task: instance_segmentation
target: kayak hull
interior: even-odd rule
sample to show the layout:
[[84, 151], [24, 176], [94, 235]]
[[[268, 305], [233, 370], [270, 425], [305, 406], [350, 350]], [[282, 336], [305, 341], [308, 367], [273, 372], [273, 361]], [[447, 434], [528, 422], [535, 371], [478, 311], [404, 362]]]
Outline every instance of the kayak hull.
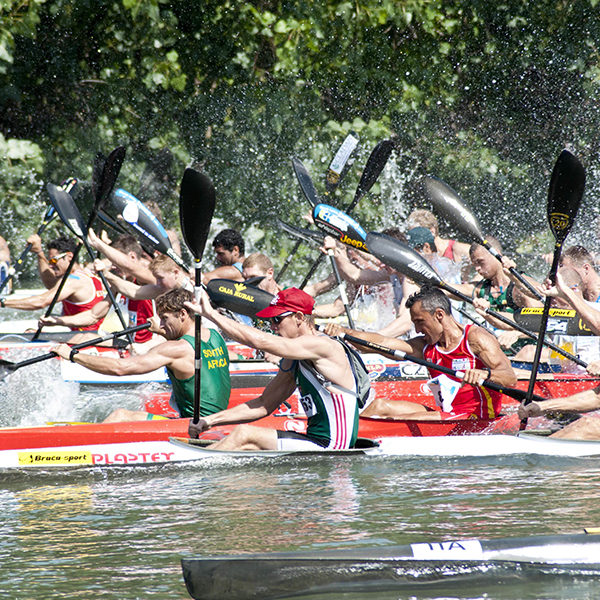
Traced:
[[196, 600], [215, 600], [223, 598], [230, 600], [253, 599], [272, 600], [286, 597], [330, 593], [376, 592], [398, 590], [418, 585], [421, 590], [428, 584], [451, 585], [464, 578], [470, 585], [481, 579], [504, 584], [512, 580], [545, 575], [557, 579], [562, 575], [572, 578], [576, 573], [595, 582], [600, 581], [600, 535], [564, 535], [491, 540], [455, 540], [378, 548], [346, 549], [333, 551], [257, 554], [184, 558], [181, 562], [184, 579], [189, 593]]

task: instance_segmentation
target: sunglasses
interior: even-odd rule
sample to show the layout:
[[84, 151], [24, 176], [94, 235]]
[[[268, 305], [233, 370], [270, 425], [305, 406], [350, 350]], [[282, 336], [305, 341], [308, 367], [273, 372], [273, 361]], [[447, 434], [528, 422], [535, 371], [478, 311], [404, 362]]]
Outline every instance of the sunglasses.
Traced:
[[53, 265], [57, 264], [57, 263], [59, 260], [67, 255], [67, 252], [64, 252], [48, 259], [48, 262]]
[[290, 316], [288, 315], [294, 314], [290, 311], [281, 314], [277, 316], [273, 317], [270, 318], [271, 323], [275, 325], [279, 325], [285, 317]]

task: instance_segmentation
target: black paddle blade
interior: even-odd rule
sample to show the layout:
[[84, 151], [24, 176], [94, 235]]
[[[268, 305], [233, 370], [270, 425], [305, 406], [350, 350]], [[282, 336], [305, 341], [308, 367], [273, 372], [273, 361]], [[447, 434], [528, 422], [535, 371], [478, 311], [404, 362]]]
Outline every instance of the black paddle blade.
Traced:
[[344, 212], [331, 206], [324, 204], [319, 204], [313, 208], [313, 220], [318, 227], [348, 246], [367, 252], [369, 251], [366, 244], [366, 239], [367, 235], [364, 229], [357, 222]]
[[452, 223], [473, 241], [481, 243], [484, 239], [479, 222], [470, 210], [469, 210], [460, 197], [453, 189], [440, 179], [433, 177], [425, 177], [423, 183], [425, 191], [431, 203], [439, 214], [446, 220]]
[[381, 173], [391, 154], [395, 144], [390, 140], [383, 140], [376, 144], [369, 157], [358, 185], [356, 195], [363, 195], [370, 190]]
[[94, 198], [94, 200], [96, 203], [100, 195], [100, 191], [102, 175], [106, 159], [105, 155], [102, 152], [98, 152], [95, 157], [93, 166], [92, 175], [92, 191]]
[[[548, 319], [546, 329], [547, 333], [567, 335], [568, 336], [579, 336], [596, 335], [586, 325], [578, 313], [572, 309], [565, 309], [551, 308], [548, 314]], [[514, 318], [517, 324], [531, 331], [539, 331], [541, 324], [543, 313], [543, 307], [526, 307], [518, 309], [514, 314]]]
[[155, 246], [161, 253], [166, 254], [171, 247], [171, 244], [167, 232], [160, 222], [145, 205], [134, 196], [123, 189], [119, 188], [111, 195], [111, 201], [113, 205], [125, 222], [129, 224], [136, 232]]
[[102, 208], [112, 191], [115, 184], [125, 157], [126, 150], [124, 146], [119, 146], [112, 151], [106, 159], [104, 163], [96, 197], [96, 210]]
[[187, 168], [183, 176], [180, 189], [180, 221], [182, 233], [186, 244], [196, 260], [201, 261], [208, 236], [216, 202], [214, 185], [208, 176], [191, 168]]
[[577, 157], [565, 149], [561, 152], [553, 169], [549, 190], [547, 214], [550, 228], [558, 245], [562, 244], [567, 236], [574, 222], [584, 191], [586, 176], [584, 167]]
[[0, 382], [16, 370], [15, 363], [8, 361], [4, 360], [0, 360]]
[[316, 189], [310, 176], [306, 168], [300, 160], [294, 157], [292, 161], [293, 168], [303, 193], [313, 208], [315, 206], [320, 202]]
[[321, 244], [325, 236], [322, 232], [312, 230], [298, 227], [288, 224], [278, 219], [278, 224], [281, 229], [287, 233], [302, 240], [312, 243]]
[[399, 240], [381, 233], [369, 232], [366, 239], [370, 252], [385, 264], [404, 274], [417, 283], [424, 284], [438, 285], [442, 283], [441, 278], [425, 259], [407, 245]]
[[54, 184], [48, 183], [47, 189], [51, 202], [60, 218], [76, 237], [83, 239], [87, 233], [87, 229], [84, 223], [80, 212], [71, 196], [66, 192]]
[[238, 282], [226, 279], [214, 279], [209, 281], [206, 287], [207, 292], [211, 300], [216, 306], [227, 309], [235, 313], [253, 317], [261, 310], [269, 306], [274, 296], [264, 290]]
[[326, 174], [326, 189], [328, 194], [332, 194], [338, 186], [349, 166], [349, 160], [358, 145], [359, 140], [358, 136], [354, 131], [350, 131], [342, 144], [336, 153], [330, 164]]

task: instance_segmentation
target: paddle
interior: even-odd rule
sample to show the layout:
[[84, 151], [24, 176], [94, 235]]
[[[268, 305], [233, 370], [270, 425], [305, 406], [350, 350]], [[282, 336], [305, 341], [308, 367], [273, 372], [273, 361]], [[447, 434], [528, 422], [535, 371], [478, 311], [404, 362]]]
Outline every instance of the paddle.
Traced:
[[[344, 212], [349, 213], [354, 209], [362, 197], [369, 192], [381, 173], [393, 149], [394, 145], [391, 140], [384, 140], [376, 144], [368, 159], [362, 174], [353, 199], [344, 209]], [[300, 286], [300, 290], [304, 288], [318, 267], [324, 255], [321, 254], [319, 258], [313, 264]], [[314, 208], [317, 202], [313, 203]]]
[[[551, 308], [549, 312], [546, 331], [550, 333], [571, 336], [583, 336], [596, 335], [585, 323], [581, 317], [575, 310], [571, 309]], [[543, 313], [543, 307], [525, 307], [517, 310], [513, 315], [517, 323], [529, 330], [539, 330]]]
[[293, 236], [299, 238], [299, 240], [314, 244], [320, 247], [322, 244], [325, 236], [323, 233], [305, 228], [300, 228], [284, 222], [278, 219], [277, 222], [280, 229]]
[[366, 233], [359, 223], [344, 212], [334, 207], [324, 204], [318, 204], [313, 210], [313, 218], [315, 225], [339, 241], [355, 249], [368, 252], [366, 241]]
[[[560, 154], [553, 169], [548, 193], [547, 214], [550, 229], [555, 239], [555, 247], [551, 267], [547, 278], [554, 284], [559, 264], [562, 246], [574, 222], [583, 195], [586, 177], [584, 168], [578, 158], [565, 149]], [[525, 405], [531, 401], [542, 350], [542, 344], [547, 325], [552, 298], [547, 296], [545, 301], [532, 368]], [[525, 429], [527, 422], [527, 417], [521, 421], [521, 430]]]
[[326, 196], [332, 196], [335, 192], [350, 165], [349, 160], [358, 145], [359, 140], [357, 134], [351, 130], [331, 161], [325, 176]]
[[[121, 146], [114, 149], [105, 161], [100, 153], [96, 157], [93, 169], [92, 187], [94, 194], [94, 205], [90, 214], [84, 231], [82, 231], [82, 237], [87, 237], [87, 232], [95, 220], [98, 212], [103, 206], [115, 183], [121, 168], [125, 155], [125, 148]], [[54, 307], [58, 300], [74, 264], [77, 260], [78, 256], [83, 244], [81, 242], [77, 247], [51, 302], [46, 311], [45, 317], [50, 316]], [[36, 341], [42, 331], [43, 325], [39, 325], [31, 341]], [[59, 217], [60, 213], [55, 205]]]
[[[335, 191], [348, 170], [349, 164], [348, 162], [358, 143], [358, 139], [355, 133], [351, 131], [347, 136], [333, 158], [326, 174], [326, 195], [332, 195]], [[299, 239], [291, 250], [275, 278], [276, 281], [280, 280], [300, 247], [303, 240]]]
[[205, 288], [212, 302], [217, 306], [231, 311], [235, 313], [251, 317], [255, 317], [257, 312], [269, 306], [273, 298], [273, 295], [261, 289], [248, 284], [226, 279], [212, 279], [206, 284]]
[[[431, 203], [443, 217], [452, 222], [469, 238], [485, 247], [500, 263], [503, 257], [501, 253], [497, 250], [485, 239], [478, 221], [454, 190], [440, 179], [432, 177], [425, 177], [424, 186]], [[508, 271], [539, 300], [544, 300], [544, 296], [512, 266]]]
[[[86, 229], [79, 211], [73, 199], [69, 194], [52, 184], [48, 184], [47, 188], [52, 202], [56, 210], [60, 217], [74, 235], [78, 237], [86, 248], [89, 255], [93, 261], [96, 257], [96, 253], [87, 240], [87, 234], [89, 227]], [[99, 271], [98, 274], [106, 290], [108, 298], [116, 313], [124, 330], [127, 326], [120, 307], [116, 300], [103, 271]], [[129, 335], [128, 340], [133, 345], [133, 336]]]
[[[121, 331], [108, 334], [71, 346], [76, 350], [99, 344], [106, 341], [125, 335], [129, 336], [138, 331], [149, 328], [151, 325], [150, 321], [133, 327], [127, 328]], [[11, 373], [22, 367], [44, 361], [57, 356], [53, 351], [45, 354], [38, 356], [16, 363], [4, 360], [0, 360], [0, 381], [7, 377]]]
[[[299, 159], [293, 158], [292, 162], [298, 181], [305, 196], [314, 210], [320, 205], [317, 193], [311, 178], [303, 164]], [[349, 301], [335, 260], [333, 250], [329, 249], [327, 253], [329, 258], [331, 267], [333, 271], [337, 285], [338, 291], [343, 304], [350, 327], [354, 329], [354, 324], [349, 305]], [[306, 286], [306, 279], [301, 286], [302, 288]]]
[[[214, 187], [209, 177], [191, 168], [187, 168], [183, 176], [180, 189], [180, 223], [184, 240], [194, 258], [195, 276], [195, 302], [200, 303], [200, 299], [202, 283], [202, 259], [216, 203]], [[195, 314], [195, 369], [194, 392], [194, 406], [193, 423], [199, 423], [201, 380], [201, 315]]]
[[179, 266], [187, 272], [190, 272], [190, 267], [175, 252], [172, 248], [171, 243], [166, 230], [156, 216], [140, 201], [134, 196], [119, 187], [112, 196], [112, 203], [124, 220], [141, 239], [148, 243], [151, 247], [168, 256]]
[[[385, 263], [404, 274], [417, 283], [434, 285], [448, 292], [465, 302], [473, 305], [473, 299], [443, 281], [438, 274], [421, 255], [399, 240], [383, 234], [371, 232], [367, 234], [366, 242], [371, 253]], [[532, 339], [536, 340], [539, 338], [535, 334], [525, 329], [501, 314], [487, 308], [484, 312], [509, 326], [519, 331]], [[549, 341], [543, 340], [545, 345], [583, 367], [587, 366], [582, 360]]]
[[[410, 355], [400, 350], [395, 350], [363, 339], [346, 333], [341, 333], [339, 336], [347, 341], [381, 354], [388, 355], [398, 360], [406, 360], [449, 375], [462, 379], [464, 378], [464, 372], [456, 370], [433, 363], [423, 358]], [[508, 387], [504, 387], [491, 381], [485, 381], [481, 385], [491, 390], [496, 391], [520, 401], [526, 397], [527, 391]], [[546, 400], [536, 395], [536, 400]]]

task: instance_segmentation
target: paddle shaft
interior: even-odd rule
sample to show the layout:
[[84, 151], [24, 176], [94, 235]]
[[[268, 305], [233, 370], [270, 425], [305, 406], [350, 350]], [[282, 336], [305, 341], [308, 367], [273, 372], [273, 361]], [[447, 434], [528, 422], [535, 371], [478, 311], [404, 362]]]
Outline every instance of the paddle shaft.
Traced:
[[348, 297], [341, 278], [337, 264], [334, 257], [333, 249], [329, 249], [328, 254], [331, 266], [337, 283], [338, 291], [340, 295], [346, 314], [347, 318], [350, 328], [354, 329], [355, 328], [349, 305]]
[[[45, 312], [44, 317], [50, 316], [58, 300], [66, 282], [72, 270], [73, 265], [77, 260], [83, 244], [80, 242], [76, 248], [72, 258], [63, 276], [52, 300]], [[43, 325], [38, 325], [38, 327], [31, 339], [31, 341], [36, 341], [39, 337], [43, 328]]]
[[[511, 327], [522, 333], [530, 338], [539, 342], [539, 337], [534, 333], [522, 327], [515, 322], [490, 309], [486, 309], [484, 312]], [[571, 360], [581, 366], [585, 367], [588, 365], [578, 357], [570, 353], [551, 342], [542, 338], [541, 344], [545, 345], [560, 354]], [[434, 284], [473, 306], [473, 299], [450, 286], [444, 282], [442, 281], [434, 283]]]
[[[100, 336], [92, 339], [72, 346], [72, 349], [78, 350], [95, 345], [98, 345], [106, 341], [125, 335], [130, 335], [140, 330], [147, 329], [151, 326], [151, 322], [147, 322], [133, 327], [127, 328], [121, 331]], [[0, 364], [0, 371], [2, 368], [7, 369], [11, 372], [22, 367], [44, 361], [57, 356], [53, 351], [45, 354], [27, 359], [18, 363]]]
[[[117, 302], [113, 292], [106, 279], [104, 272], [101, 269], [98, 274], [105, 289], [110, 302], [124, 330], [126, 329], [128, 324], [125, 321], [121, 308]], [[85, 238], [83, 242], [89, 255], [92, 260], [96, 259], [98, 256]], [[125, 335], [127, 335], [129, 343], [133, 346], [134, 340], [132, 334], [130, 333]]]
[[[201, 315], [196, 313], [195, 318], [195, 360], [194, 367], [195, 371], [194, 384], [194, 394], [193, 423], [198, 423], [200, 418], [201, 380], [202, 369], [201, 348], [201, 332], [202, 320]], [[202, 274], [202, 258], [194, 260], [195, 274], [195, 302], [201, 304]]]
[[[462, 379], [465, 376], [463, 372], [454, 370], [450, 368], [430, 362], [423, 358], [407, 354], [402, 351], [392, 349], [345, 333], [339, 336], [352, 343], [359, 345], [381, 354], [388, 355], [399, 360], [406, 360], [426, 367], [433, 370]], [[481, 385], [491, 390], [496, 391], [520, 401], [526, 397], [527, 392], [518, 389], [505, 387], [490, 381], [484, 381]], [[540, 401], [546, 399], [536, 396], [536, 399]]]
[[[524, 277], [514, 267], [510, 267], [509, 271], [536, 299], [540, 300], [544, 300], [544, 296]], [[481, 243], [498, 261], [502, 263], [503, 255], [490, 245], [488, 241], [482, 238]]]

